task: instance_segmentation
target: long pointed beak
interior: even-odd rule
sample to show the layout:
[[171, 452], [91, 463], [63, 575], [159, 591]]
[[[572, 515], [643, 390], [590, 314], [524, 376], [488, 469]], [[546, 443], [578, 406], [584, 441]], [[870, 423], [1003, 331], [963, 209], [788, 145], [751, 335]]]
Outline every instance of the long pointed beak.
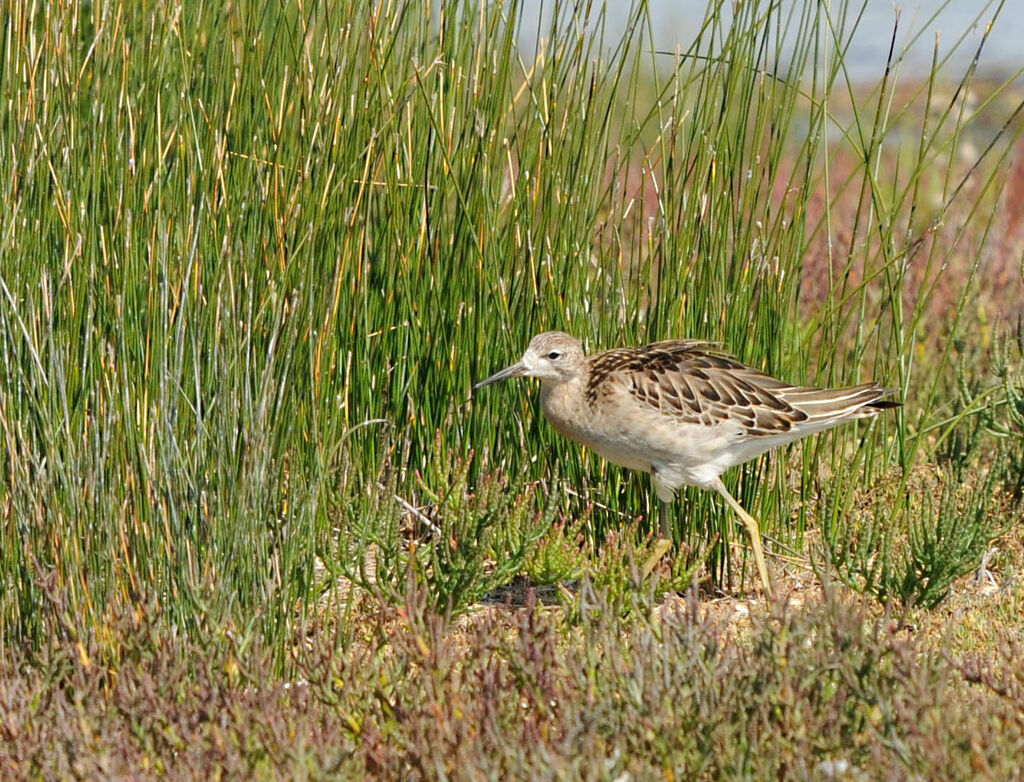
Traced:
[[510, 378], [524, 375], [527, 370], [525, 365], [521, 361], [500, 371], [473, 386], [474, 390], [481, 388], [492, 383]]

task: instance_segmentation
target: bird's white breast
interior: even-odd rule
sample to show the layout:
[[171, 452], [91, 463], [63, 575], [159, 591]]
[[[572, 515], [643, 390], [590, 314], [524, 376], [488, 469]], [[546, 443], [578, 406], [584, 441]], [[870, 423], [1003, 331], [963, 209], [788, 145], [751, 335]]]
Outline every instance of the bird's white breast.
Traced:
[[658, 473], [659, 481], [675, 489], [682, 485], [707, 486], [731, 464], [730, 453], [741, 434], [741, 427], [734, 422], [726, 421], [712, 426], [682, 423], [656, 409], [638, 402], [624, 392], [581, 404], [585, 397], [582, 388], [574, 388], [580, 381], [542, 385], [541, 402], [545, 417], [559, 433], [591, 449], [612, 463], [631, 469]]

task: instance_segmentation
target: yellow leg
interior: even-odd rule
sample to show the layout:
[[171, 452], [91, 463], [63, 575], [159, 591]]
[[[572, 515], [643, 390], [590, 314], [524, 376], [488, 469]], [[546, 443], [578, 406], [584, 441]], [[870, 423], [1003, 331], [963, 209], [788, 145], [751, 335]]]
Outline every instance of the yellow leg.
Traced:
[[770, 582], [763, 552], [761, 537], [757, 520], [747, 512], [729, 492], [719, 478], [713, 487], [721, 495], [740, 518], [745, 526], [751, 541], [755, 562], [760, 578], [766, 594], [766, 599], [770, 601], [772, 594]]
[[647, 579], [650, 574], [661, 559], [672, 547], [672, 537], [668, 519], [668, 507], [666, 502], [659, 501], [659, 524], [660, 534], [659, 539], [654, 542], [649, 555], [642, 567], [641, 574], [643, 579]]

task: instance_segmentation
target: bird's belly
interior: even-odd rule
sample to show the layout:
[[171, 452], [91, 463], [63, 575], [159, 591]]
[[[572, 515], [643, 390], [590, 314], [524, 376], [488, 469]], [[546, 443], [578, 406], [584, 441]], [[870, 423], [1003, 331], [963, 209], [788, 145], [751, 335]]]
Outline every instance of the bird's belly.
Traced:
[[651, 452], [637, 449], [634, 443], [612, 439], [606, 439], [600, 441], [582, 442], [587, 446], [611, 463], [633, 470], [650, 471], [652, 466]]
[[681, 424], [661, 416], [619, 423], [608, 420], [582, 424], [568, 422], [549, 415], [549, 420], [560, 433], [591, 449], [610, 462], [630, 469], [658, 473], [661, 480], [675, 488], [682, 485], [707, 486], [730, 465], [730, 456], [739, 433], [737, 425], [727, 422], [712, 426]]

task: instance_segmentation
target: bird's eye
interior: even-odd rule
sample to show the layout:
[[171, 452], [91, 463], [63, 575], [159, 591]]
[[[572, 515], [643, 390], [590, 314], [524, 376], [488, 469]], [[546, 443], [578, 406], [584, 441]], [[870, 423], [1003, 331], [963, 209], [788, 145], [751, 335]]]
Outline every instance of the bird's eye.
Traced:
[[550, 360], [555, 360], [559, 358], [561, 354], [557, 351], [552, 351], [546, 356]]

